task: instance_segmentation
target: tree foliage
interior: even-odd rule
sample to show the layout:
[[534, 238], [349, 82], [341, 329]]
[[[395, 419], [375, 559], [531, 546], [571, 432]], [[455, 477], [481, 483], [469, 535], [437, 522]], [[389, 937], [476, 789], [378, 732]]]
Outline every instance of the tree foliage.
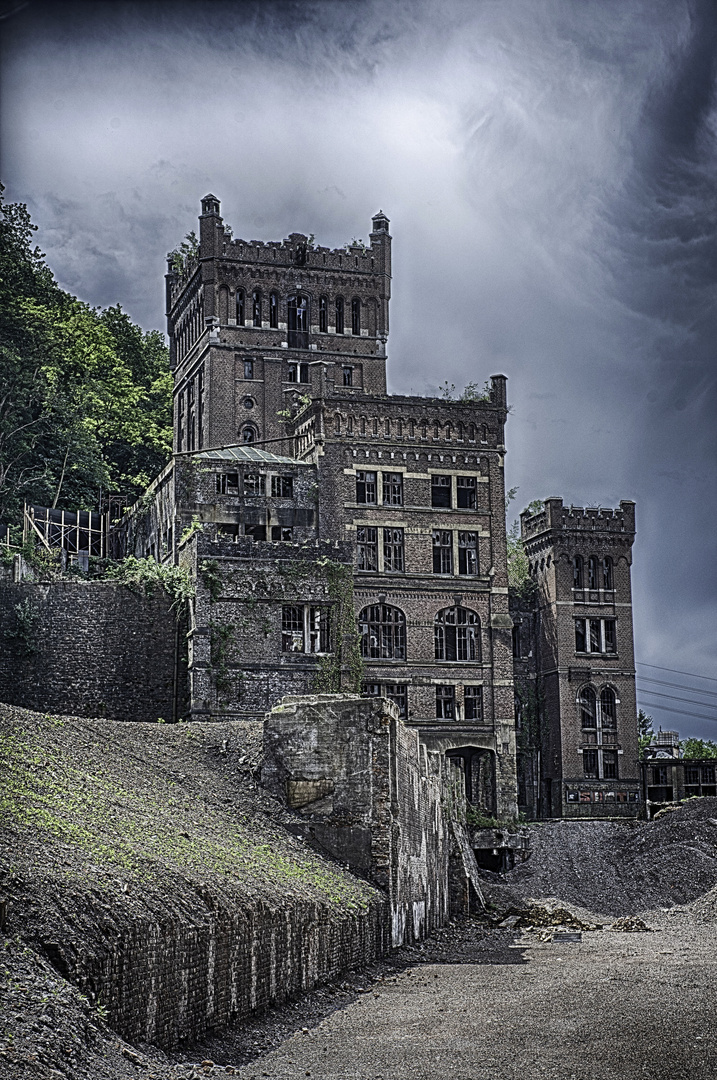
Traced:
[[693, 737], [687, 739], [681, 744], [683, 758], [690, 759], [717, 758], [717, 743], [712, 739], [705, 740]]
[[25, 205], [5, 203], [0, 185], [0, 522], [19, 521], [23, 502], [87, 509], [97, 507], [99, 488], [122, 493], [131, 503], [168, 460], [171, 450], [171, 377], [168, 365], [168, 352], [160, 332], [144, 333], [118, 305], [99, 312], [58, 287], [39, 247], [33, 245], [34, 226]]
[[648, 715], [641, 709], [639, 709], [637, 718], [638, 724], [638, 737], [639, 757], [641, 761], [645, 758], [647, 749], [651, 746], [655, 739], [652, 716]]

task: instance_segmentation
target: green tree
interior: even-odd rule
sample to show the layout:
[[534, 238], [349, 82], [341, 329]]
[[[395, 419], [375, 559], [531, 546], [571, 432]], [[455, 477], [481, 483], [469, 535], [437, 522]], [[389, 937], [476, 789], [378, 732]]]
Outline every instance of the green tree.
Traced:
[[655, 739], [655, 735], [653, 725], [653, 718], [645, 713], [642, 709], [638, 709], [638, 737], [639, 757], [641, 761], [645, 758], [647, 749], [652, 745]]
[[712, 740], [705, 740], [692, 737], [681, 743], [682, 754], [683, 758], [691, 759], [712, 758], [717, 758], [717, 743]]

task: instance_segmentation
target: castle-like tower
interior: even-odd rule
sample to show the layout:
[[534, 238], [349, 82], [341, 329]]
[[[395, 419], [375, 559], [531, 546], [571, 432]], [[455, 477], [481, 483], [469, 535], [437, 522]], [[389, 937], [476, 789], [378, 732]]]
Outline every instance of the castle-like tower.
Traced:
[[[631, 585], [632, 547], [635, 535], [635, 504], [624, 500], [617, 509], [565, 507], [561, 498], [548, 498], [538, 512], [525, 511], [521, 516], [521, 533], [536, 590], [527, 604], [514, 603], [514, 657], [520, 725], [519, 742], [523, 742], [528, 761], [522, 762], [521, 800], [535, 813], [539, 808], [542, 816], [632, 816], [639, 810], [639, 777]], [[531, 779], [540, 787], [530, 792]]]

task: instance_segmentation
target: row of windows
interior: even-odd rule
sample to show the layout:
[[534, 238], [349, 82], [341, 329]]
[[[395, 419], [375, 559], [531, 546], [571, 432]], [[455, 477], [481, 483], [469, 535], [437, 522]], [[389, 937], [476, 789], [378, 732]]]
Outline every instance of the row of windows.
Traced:
[[[287, 373], [287, 382], [308, 384], [311, 382], [309, 363], [289, 362]], [[345, 364], [342, 368], [342, 385], [350, 387], [354, 385], [354, 366]], [[253, 380], [255, 376], [255, 361], [252, 357], [243, 360], [244, 380]]]
[[[357, 570], [361, 572], [405, 572], [404, 528], [391, 527], [359, 526], [356, 531], [357, 553]], [[456, 567], [459, 576], [475, 576], [479, 573], [478, 550], [478, 534], [473, 531], [432, 530], [433, 574], [452, 575]]]
[[617, 653], [616, 619], [586, 618], [575, 619], [575, 650], [579, 653], [590, 653], [613, 654]]
[[613, 560], [609, 556], [599, 559], [595, 556], [590, 556], [585, 561], [581, 555], [576, 555], [573, 559], [573, 588], [579, 590], [587, 589], [591, 591], [602, 589], [606, 591], [612, 591], [614, 587]]
[[[408, 716], [408, 685], [389, 683], [364, 683], [362, 691], [364, 696], [383, 696], [394, 702], [398, 707], [400, 716], [405, 720]], [[435, 690], [435, 718], [454, 720], [459, 719], [459, 705], [457, 701], [456, 687], [452, 685], [438, 684]], [[464, 689], [464, 700], [463, 709], [464, 719], [483, 723], [483, 687], [466, 685]]]
[[[267, 477], [262, 473], [238, 472], [216, 473], [216, 494], [239, 496], [241, 494], [249, 496], [266, 494], [266, 483]], [[270, 488], [271, 496], [275, 498], [293, 498], [294, 486], [294, 478], [289, 475], [271, 475], [270, 480]]]
[[205, 394], [204, 367], [203, 364], [193, 378], [188, 381], [184, 389], [179, 393], [177, 401], [177, 437], [178, 449], [192, 451], [202, 448], [204, 440]]
[[[358, 618], [362, 657], [368, 659], [406, 660], [406, 623], [405, 614], [394, 606], [383, 604], [368, 605], [361, 611]], [[480, 661], [481, 657], [479, 616], [473, 611], [459, 606], [438, 611], [434, 621], [434, 647], [435, 659], [449, 662], [468, 661]]]
[[[279, 329], [280, 295], [274, 291], [269, 294], [268, 305], [260, 289], [255, 289], [249, 297], [242, 288], [236, 291], [235, 319], [238, 326], [250, 325], [260, 328], [267, 324], [272, 329]], [[320, 333], [328, 333], [330, 313], [336, 334], [343, 335], [349, 326], [351, 335], [360, 336], [363, 304], [359, 297], [352, 298], [348, 306], [342, 296], [336, 297], [332, 303], [325, 295], [318, 299], [318, 325]], [[289, 296], [287, 300], [287, 328], [289, 333], [308, 334], [311, 323], [310, 316], [310, 297], [298, 294]]]
[[[390, 438], [410, 438], [451, 440], [455, 437], [460, 442], [466, 441], [475, 443], [478, 439], [482, 445], [487, 445], [489, 440], [489, 430], [487, 425], [481, 425], [434, 421], [398, 418], [392, 419], [388, 417], [381, 419], [377, 417], [369, 418], [362, 416], [355, 418], [351, 415], [344, 417], [337, 412], [334, 417], [334, 435], [362, 435], [371, 434], [375, 436], [381, 435]], [[344, 367], [344, 378], [347, 369]], [[344, 381], [344, 385], [352, 385]]]
[[[356, 470], [356, 504], [371, 505], [398, 506], [404, 505], [404, 481], [403, 474], [399, 472], [379, 472], [371, 470]], [[473, 476], [457, 476], [433, 474], [431, 478], [431, 506], [435, 508], [450, 508], [473, 510], [477, 510], [477, 478]]]

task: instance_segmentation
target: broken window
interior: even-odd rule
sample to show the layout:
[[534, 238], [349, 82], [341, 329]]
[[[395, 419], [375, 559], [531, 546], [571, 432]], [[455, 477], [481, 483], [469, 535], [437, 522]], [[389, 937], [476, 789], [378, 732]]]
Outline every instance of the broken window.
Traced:
[[583, 752], [583, 769], [585, 778], [598, 778], [598, 755], [597, 750], [591, 749], [585, 749]]
[[451, 477], [446, 475], [433, 475], [431, 479], [431, 503], [432, 507], [451, 508]]
[[330, 609], [325, 606], [297, 605], [282, 605], [282, 651], [315, 654], [324, 654], [330, 652]]
[[265, 475], [256, 473], [244, 473], [244, 495], [265, 495]]
[[343, 386], [348, 387], [353, 386], [353, 368], [350, 366], [343, 366], [342, 371], [342, 376]]
[[362, 571], [378, 571], [378, 527], [358, 526], [357, 531], [357, 570]]
[[583, 559], [579, 554], [573, 557], [573, 588], [578, 589], [583, 589]]
[[271, 527], [271, 537], [272, 541], [281, 541], [283, 542], [292, 540], [292, 529], [289, 527], [284, 527], [275, 525]]
[[252, 315], [254, 327], [262, 327], [262, 297], [261, 290], [254, 290], [252, 298]]
[[590, 556], [588, 560], [588, 590], [597, 590], [598, 586], [597, 561], [596, 556]]
[[460, 607], [452, 607], [438, 612], [434, 622], [435, 658], [439, 660], [452, 661], [472, 661], [480, 658], [479, 630], [480, 626], [478, 615], [472, 610]]
[[587, 652], [587, 643], [584, 619], [577, 619], [575, 622], [575, 646], [576, 652]]
[[433, 530], [432, 534], [433, 554], [433, 572], [436, 574], [452, 574], [453, 570], [453, 555], [452, 532], [447, 530]]
[[613, 561], [609, 556], [602, 559], [602, 567], [603, 589], [610, 592], [613, 588]]
[[408, 714], [407, 701], [407, 693], [408, 689], [406, 684], [402, 684], [386, 683], [383, 689], [383, 694], [398, 707], [400, 717], [405, 720]]
[[324, 333], [328, 333], [328, 305], [326, 296], [319, 297], [319, 332]]
[[289, 363], [287, 381], [294, 383], [308, 383], [310, 379], [308, 363]]
[[601, 621], [598, 619], [589, 619], [589, 652], [601, 652]]
[[406, 659], [405, 615], [400, 609], [385, 604], [369, 605], [361, 611], [358, 617], [362, 656], [369, 659]]
[[262, 524], [245, 524], [244, 529], [245, 535], [248, 536], [255, 541], [266, 541], [267, 537], [266, 532], [266, 525]]
[[177, 435], [178, 447], [180, 451], [183, 450], [184, 436], [185, 406], [184, 392], [180, 392], [178, 399], [177, 418]]
[[618, 755], [616, 750], [602, 750], [603, 766], [603, 779], [618, 779]]
[[595, 729], [597, 724], [596, 694], [592, 687], [588, 686], [583, 688], [580, 692], [578, 700], [580, 715], [581, 727], [584, 729]]
[[517, 659], [521, 658], [521, 629], [520, 625], [514, 625], [512, 629], [512, 647], [513, 657]]
[[269, 327], [277, 330], [279, 321], [279, 300], [278, 296], [275, 292], [271, 292], [269, 300]]
[[356, 477], [356, 502], [360, 504], [376, 504], [377, 500], [377, 474], [373, 471], [357, 470]]
[[469, 476], [459, 476], [456, 481], [457, 485], [457, 507], [467, 509], [475, 510], [477, 505], [476, 496], [476, 478]]
[[256, 440], [256, 434], [254, 428], [250, 426], [245, 426], [242, 430], [241, 435], [241, 439], [242, 443], [247, 444], [253, 444]]
[[356, 297], [352, 299], [351, 307], [352, 336], [360, 336], [361, 330], [361, 300]]
[[335, 303], [335, 330], [336, 334], [344, 334], [344, 301], [342, 297], [337, 297]]
[[482, 686], [466, 686], [464, 690], [465, 716], [465, 720], [483, 721], [483, 690]]
[[668, 771], [669, 771], [667, 766], [658, 766], [652, 768], [652, 782], [653, 786], [666, 786], [669, 784]]
[[244, 380], [252, 380], [254, 377], [254, 363], [253, 359], [245, 359], [243, 363], [244, 365]]
[[271, 477], [271, 495], [275, 498], [293, 498], [293, 477], [284, 475], [280, 475]]
[[309, 310], [308, 299], [303, 296], [291, 296], [288, 300], [288, 348], [296, 348], [307, 349], [309, 344]]
[[383, 568], [385, 572], [403, 572], [405, 568], [404, 565], [404, 530], [401, 528], [383, 528], [383, 553], [384, 563]]
[[455, 687], [447, 684], [438, 684], [436, 687], [436, 717], [438, 718], [454, 720], [456, 715], [455, 704]]
[[383, 504], [388, 505], [399, 506], [403, 505], [403, 473], [383, 473], [382, 477], [383, 487]]
[[230, 473], [221, 473], [216, 475], [216, 490], [218, 494], [227, 495], [239, 495], [239, 475], [235, 472]]
[[616, 653], [617, 649], [616, 630], [616, 620], [607, 619], [603, 620], [604, 626], [604, 651], [607, 653]]
[[245, 294], [243, 289], [238, 289], [236, 293], [236, 320], [238, 326], [245, 326]]
[[600, 705], [601, 723], [603, 729], [615, 729], [617, 724], [616, 717], [616, 698], [615, 691], [610, 687], [604, 687], [600, 693]]
[[458, 531], [458, 557], [459, 561], [458, 572], [461, 575], [476, 575], [478, 571], [477, 533], [473, 532]]

